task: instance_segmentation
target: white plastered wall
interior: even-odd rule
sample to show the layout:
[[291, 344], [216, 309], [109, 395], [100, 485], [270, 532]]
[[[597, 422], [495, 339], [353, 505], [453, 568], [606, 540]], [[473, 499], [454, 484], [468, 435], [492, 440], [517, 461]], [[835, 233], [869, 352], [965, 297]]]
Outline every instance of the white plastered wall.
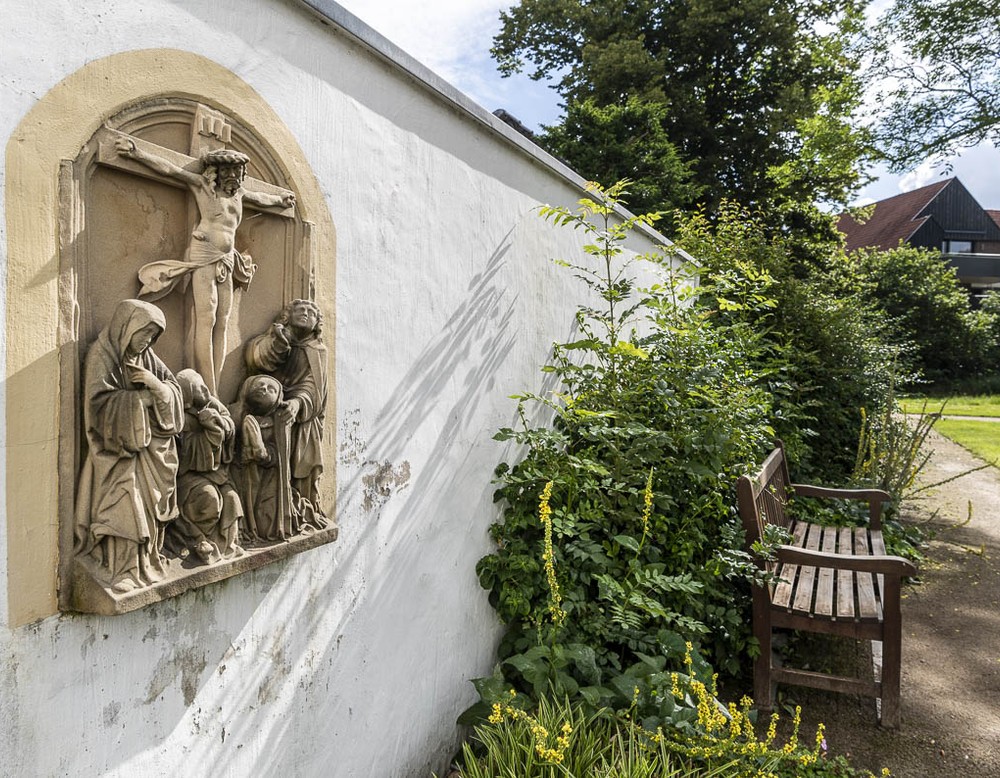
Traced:
[[[490, 671], [498, 625], [473, 572], [476, 561], [490, 549], [486, 530], [498, 513], [492, 502], [492, 469], [511, 452], [490, 439], [495, 429], [513, 422], [512, 392], [543, 389], [541, 366], [553, 341], [570, 336], [576, 283], [548, 259], [576, 256], [579, 235], [549, 227], [534, 212], [540, 202], [571, 204], [582, 194], [573, 181], [458, 106], [293, 0], [161, 0], [51, 1], [40, 4], [7, 4], [1, 38], [0, 131], [5, 147], [20, 123], [49, 91], [89, 63], [133, 50], [174, 48], [210, 59], [255, 90], [290, 132], [315, 176], [336, 230], [336, 257], [319, 257], [319, 272], [336, 273], [336, 361], [336, 449], [327, 460], [337, 479], [339, 541], [237, 578], [119, 617], [53, 615], [22, 626], [0, 596], [0, 775], [163, 775], [182, 768], [186, 775], [423, 776], [444, 768], [458, 741], [455, 716], [475, 698], [469, 679]], [[8, 560], [26, 539], [9, 536], [7, 515], [0, 523], [0, 591], [10, 594]], [[4, 320], [9, 309], [7, 220], [0, 241]], [[15, 453], [4, 422], [1, 479]], [[3, 169], [2, 197], [15, 197]], [[56, 311], [39, 311], [39, 322], [53, 323]], [[9, 416], [5, 380], [0, 393]], [[341, 19], [339, 8], [318, 3]]]

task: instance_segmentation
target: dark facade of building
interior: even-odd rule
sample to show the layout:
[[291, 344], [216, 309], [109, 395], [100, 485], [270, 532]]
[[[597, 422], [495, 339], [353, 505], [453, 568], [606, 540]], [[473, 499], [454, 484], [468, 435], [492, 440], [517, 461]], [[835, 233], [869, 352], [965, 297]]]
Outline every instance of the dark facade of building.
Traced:
[[955, 268], [960, 281], [974, 297], [994, 288], [1000, 289], [1000, 211], [986, 210], [977, 202], [957, 178], [951, 178], [877, 202], [870, 218], [861, 224], [847, 214], [841, 214], [836, 227], [845, 234], [847, 251], [868, 247], [891, 249], [903, 244], [940, 251], [943, 259]]

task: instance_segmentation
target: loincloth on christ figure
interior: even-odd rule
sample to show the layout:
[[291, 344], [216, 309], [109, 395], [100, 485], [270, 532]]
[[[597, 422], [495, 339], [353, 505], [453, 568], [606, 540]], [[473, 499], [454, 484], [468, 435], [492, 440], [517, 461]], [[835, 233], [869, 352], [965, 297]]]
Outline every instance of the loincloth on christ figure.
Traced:
[[145, 264], [139, 269], [138, 276], [141, 286], [138, 297], [155, 302], [176, 289], [183, 292], [187, 287], [192, 271], [215, 264], [217, 284], [225, 283], [231, 276], [234, 286], [248, 287], [257, 267], [252, 261], [250, 255], [244, 255], [235, 249], [224, 253], [206, 241], [193, 236], [184, 260], [160, 260]]

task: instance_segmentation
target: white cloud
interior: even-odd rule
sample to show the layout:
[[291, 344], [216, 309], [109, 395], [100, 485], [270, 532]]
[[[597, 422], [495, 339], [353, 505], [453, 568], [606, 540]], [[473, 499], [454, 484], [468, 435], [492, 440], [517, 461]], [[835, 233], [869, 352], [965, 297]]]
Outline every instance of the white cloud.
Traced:
[[429, 3], [425, 0], [338, 0], [342, 6], [422, 63], [450, 82], [456, 83], [468, 80], [470, 71], [475, 70], [484, 62], [490, 62], [489, 51], [493, 36], [499, 28], [499, 10], [507, 5], [496, 0], [435, 0]]
[[922, 163], [915, 169], [905, 174], [899, 179], [898, 188], [900, 192], [906, 192], [914, 190], [934, 182], [940, 178], [941, 172], [940, 166], [934, 161], [928, 160]]
[[501, 78], [490, 55], [493, 38], [500, 28], [499, 12], [514, 4], [512, 0], [388, 0], [337, 0], [342, 6], [425, 66], [490, 111], [502, 106], [531, 127], [556, 121], [558, 96], [543, 83], [533, 82], [525, 76]]

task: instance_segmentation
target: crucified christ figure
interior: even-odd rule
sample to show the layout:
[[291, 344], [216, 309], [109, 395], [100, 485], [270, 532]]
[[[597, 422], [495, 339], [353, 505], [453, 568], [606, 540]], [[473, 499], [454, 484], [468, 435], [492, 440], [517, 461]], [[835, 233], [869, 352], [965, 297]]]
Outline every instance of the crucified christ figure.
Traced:
[[235, 249], [235, 232], [242, 220], [244, 201], [262, 207], [294, 207], [294, 194], [270, 194], [244, 189], [243, 183], [249, 158], [240, 152], [223, 149], [206, 152], [201, 158], [204, 171], [200, 174], [184, 169], [164, 158], [141, 149], [129, 137], [116, 140], [117, 154], [136, 160], [155, 172], [183, 183], [195, 197], [200, 219], [192, 232], [184, 258], [180, 260], [161, 260], [144, 265], [139, 271], [140, 297], [154, 302], [176, 289], [190, 288], [193, 312], [188, 355], [189, 365], [202, 375], [210, 391], [215, 395], [226, 354], [226, 332], [232, 306], [234, 285], [248, 286], [256, 268], [249, 255], [243, 255]]

